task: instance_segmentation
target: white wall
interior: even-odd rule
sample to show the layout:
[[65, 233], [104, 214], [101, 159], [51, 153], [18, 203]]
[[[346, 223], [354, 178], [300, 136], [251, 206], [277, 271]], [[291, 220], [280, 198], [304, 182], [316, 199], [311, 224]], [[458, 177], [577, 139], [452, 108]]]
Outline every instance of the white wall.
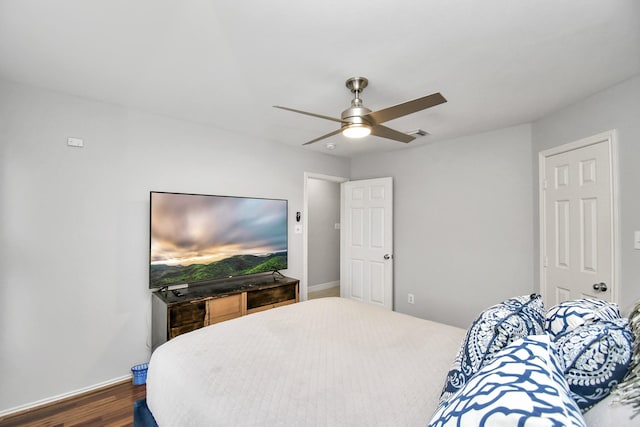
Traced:
[[335, 228], [335, 224], [340, 222], [340, 183], [318, 179], [309, 178], [307, 183], [308, 199], [308, 253], [308, 286], [320, 285], [340, 280], [340, 230]]
[[[361, 179], [386, 176], [394, 176], [394, 308], [398, 311], [466, 328], [480, 310], [512, 296], [528, 294], [534, 291], [532, 272], [533, 268], [532, 202], [531, 195], [532, 178], [531, 163], [530, 125], [515, 127], [462, 138], [431, 143], [420, 147], [359, 158], [352, 161], [352, 179]], [[415, 305], [407, 304], [407, 293], [415, 293]]]
[[[620, 304], [623, 309], [630, 306], [640, 298], [640, 250], [633, 249], [633, 232], [640, 229], [640, 75], [594, 95], [580, 102], [549, 115], [534, 123], [532, 129], [534, 174], [534, 201], [536, 216], [538, 211], [538, 152], [557, 146], [613, 129], [618, 129], [618, 154], [617, 159], [619, 167], [620, 267]], [[539, 275], [539, 242], [536, 240], [536, 279]], [[537, 237], [539, 225], [536, 220], [535, 227]]]
[[[292, 228], [296, 211], [302, 211], [304, 171], [348, 177], [349, 160], [249, 139], [201, 125], [173, 120], [0, 80], [0, 239], [0, 412], [128, 375], [131, 366], [149, 359], [150, 303], [148, 276], [149, 190], [282, 198], [289, 200], [289, 221]], [[302, 276], [302, 236], [289, 231], [289, 276]], [[68, 136], [84, 138], [85, 148], [66, 147]]]

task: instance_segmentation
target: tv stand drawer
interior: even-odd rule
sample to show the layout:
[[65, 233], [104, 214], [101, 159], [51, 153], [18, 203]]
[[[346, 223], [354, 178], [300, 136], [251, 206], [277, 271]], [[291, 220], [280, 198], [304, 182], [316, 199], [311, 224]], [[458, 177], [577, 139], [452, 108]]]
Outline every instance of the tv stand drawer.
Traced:
[[295, 301], [297, 296], [296, 293], [297, 284], [290, 284], [277, 287], [252, 291], [247, 293], [247, 311], [264, 306], [274, 306], [276, 304], [292, 300]]
[[193, 323], [198, 323], [204, 326], [206, 315], [206, 305], [204, 301], [198, 301], [196, 302], [191, 302], [187, 304], [182, 304], [171, 306], [169, 309], [169, 328], [178, 328]]
[[239, 317], [246, 313], [245, 293], [238, 294], [212, 299], [207, 301], [208, 315], [208, 324], [213, 324]]

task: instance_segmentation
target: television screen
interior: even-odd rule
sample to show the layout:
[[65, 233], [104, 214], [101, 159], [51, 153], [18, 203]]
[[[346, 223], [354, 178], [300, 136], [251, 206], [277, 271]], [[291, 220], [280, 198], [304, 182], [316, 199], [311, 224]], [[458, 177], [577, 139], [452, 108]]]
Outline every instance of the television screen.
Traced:
[[273, 271], [287, 268], [287, 229], [288, 211], [287, 200], [155, 192], [150, 193], [150, 268], [149, 288], [157, 288], [180, 284], [192, 284], [225, 278]]

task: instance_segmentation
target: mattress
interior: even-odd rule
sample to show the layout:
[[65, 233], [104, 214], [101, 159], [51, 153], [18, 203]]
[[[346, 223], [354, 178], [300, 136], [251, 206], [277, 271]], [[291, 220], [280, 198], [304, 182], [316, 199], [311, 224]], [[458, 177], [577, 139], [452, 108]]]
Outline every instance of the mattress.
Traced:
[[147, 376], [147, 404], [160, 427], [182, 426], [425, 426], [435, 409], [447, 373], [466, 330], [394, 312], [378, 307], [343, 298], [322, 298], [265, 311], [203, 328], [180, 336], [160, 346], [152, 355]]

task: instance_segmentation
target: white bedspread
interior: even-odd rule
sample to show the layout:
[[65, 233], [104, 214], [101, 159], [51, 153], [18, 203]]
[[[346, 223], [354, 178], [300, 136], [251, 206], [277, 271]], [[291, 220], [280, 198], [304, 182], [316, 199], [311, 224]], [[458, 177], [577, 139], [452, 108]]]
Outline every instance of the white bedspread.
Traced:
[[436, 406], [448, 370], [464, 336], [465, 330], [385, 310], [374, 306], [340, 298], [322, 298], [278, 308], [210, 326], [178, 337], [159, 347], [152, 356], [147, 377], [147, 403], [160, 427], [182, 426], [426, 426]]

